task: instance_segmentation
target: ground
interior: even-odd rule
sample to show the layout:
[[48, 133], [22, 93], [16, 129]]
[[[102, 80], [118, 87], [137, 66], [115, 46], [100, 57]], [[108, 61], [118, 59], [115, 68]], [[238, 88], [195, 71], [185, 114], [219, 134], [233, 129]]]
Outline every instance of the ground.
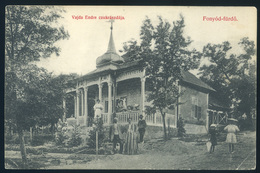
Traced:
[[[254, 169], [256, 166], [256, 133], [247, 131], [248, 132], [242, 132], [237, 135], [238, 142], [235, 146], [235, 152], [231, 154], [228, 151], [228, 145], [223, 140], [225, 136], [219, 136], [220, 140], [217, 145], [214, 153], [208, 153], [206, 147], [207, 136], [188, 137], [183, 140], [176, 138], [174, 138], [165, 142], [163, 140], [157, 139], [146, 141], [144, 145], [139, 147], [139, 154], [135, 155], [123, 155], [119, 154], [109, 155], [102, 155], [78, 154], [80, 153], [72, 154], [61, 154], [47, 153], [43, 156], [31, 156], [31, 157], [39, 160], [48, 161], [43, 169], [155, 169], [194, 170], [243, 170]], [[17, 155], [14, 151], [6, 151], [6, 155], [9, 157]]]

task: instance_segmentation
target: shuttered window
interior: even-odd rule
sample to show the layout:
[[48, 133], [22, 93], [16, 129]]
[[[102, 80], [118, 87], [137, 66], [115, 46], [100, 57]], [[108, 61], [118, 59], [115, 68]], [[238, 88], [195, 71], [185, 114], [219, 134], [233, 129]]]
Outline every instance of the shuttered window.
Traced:
[[200, 103], [197, 97], [193, 96], [192, 96], [191, 100], [192, 99], [191, 103], [192, 101], [192, 106], [191, 115], [196, 118], [199, 119], [201, 118], [201, 114], [202, 112], [201, 107], [199, 103]]

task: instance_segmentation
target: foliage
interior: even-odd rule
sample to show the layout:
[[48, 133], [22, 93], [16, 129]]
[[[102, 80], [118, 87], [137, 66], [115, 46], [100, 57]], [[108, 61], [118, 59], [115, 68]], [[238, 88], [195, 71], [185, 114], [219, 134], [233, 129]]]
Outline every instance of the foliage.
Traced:
[[[5, 64], [6, 102], [6, 119], [12, 119], [17, 116], [20, 117], [16, 119], [23, 128], [27, 125], [32, 126], [38, 118], [42, 118], [42, 111], [46, 115], [50, 114], [49, 109], [48, 100], [50, 95], [53, 95], [53, 90], [49, 88], [52, 75], [42, 68], [39, 68], [30, 62], [38, 61], [42, 58], [47, 58], [53, 53], [59, 54], [59, 48], [54, 43], [62, 39], [68, 38], [69, 36], [62, 26], [57, 25], [58, 20], [61, 16], [62, 10], [58, 10], [54, 7], [32, 6], [6, 6], [6, 13], [5, 44], [6, 59]], [[55, 26], [51, 23], [56, 23]]]
[[69, 138], [68, 134], [68, 130], [66, 124], [64, 123], [60, 123], [58, 128], [57, 129], [56, 133], [55, 144], [59, 146], [65, 146]]
[[79, 146], [82, 142], [82, 139], [79, 132], [78, 126], [75, 126], [73, 129], [73, 131], [71, 136], [68, 140], [68, 146], [71, 147], [75, 147]]
[[178, 98], [181, 94], [178, 89], [178, 80], [182, 79], [181, 71], [193, 69], [198, 67], [200, 61], [201, 53], [195, 50], [189, 50], [188, 47], [192, 42], [189, 37], [187, 38], [184, 37], [184, 17], [180, 15], [180, 20], [174, 21], [172, 25], [168, 22], [163, 20], [162, 17], [158, 17], [159, 23], [155, 28], [148, 17], [145, 19], [141, 28], [141, 42], [139, 46], [137, 42], [132, 40], [124, 44], [125, 60], [139, 60], [141, 64], [145, 68], [147, 84], [149, 85], [150, 90], [147, 99], [147, 101], [152, 103], [149, 110], [159, 110], [163, 118], [165, 140], [167, 138], [165, 120], [165, 109], [173, 109], [176, 103]]
[[103, 126], [103, 122], [102, 119], [99, 118], [95, 123], [94, 121], [94, 126], [92, 130], [89, 133], [89, 138], [87, 139], [87, 143], [90, 148], [96, 148], [96, 132], [98, 132], [98, 147], [101, 147], [105, 139], [105, 131]]
[[178, 128], [177, 136], [179, 137], [183, 137], [185, 135], [186, 131], [184, 127], [185, 126], [184, 119], [181, 117], [180, 117], [177, 122], [177, 130]]
[[42, 145], [47, 142], [53, 141], [54, 140], [54, 136], [49, 134], [50, 135], [45, 135], [46, 134], [42, 135], [37, 135], [33, 136], [31, 143], [32, 146], [37, 146]]
[[20, 143], [19, 138], [17, 135], [12, 135], [12, 136], [9, 134], [5, 134], [5, 144], [19, 144]]
[[239, 55], [229, 53], [232, 48], [229, 42], [224, 42], [221, 44], [207, 44], [203, 49], [203, 58], [210, 63], [204, 64], [200, 69], [201, 73], [201, 79], [205, 82], [217, 89], [217, 93], [216, 97], [229, 107], [232, 108], [232, 111], [235, 118], [239, 118], [245, 112], [251, 122], [251, 114], [255, 112], [256, 104], [256, 66], [254, 58], [255, 52], [255, 44], [247, 38], [242, 38], [239, 44], [242, 47], [243, 53]]
[[62, 26], [58, 26], [58, 21], [61, 17], [61, 13], [65, 11], [49, 6], [25, 6], [11, 5], [5, 7], [5, 78], [6, 87], [5, 94], [5, 119], [14, 119], [20, 139], [21, 153], [25, 167], [28, 166], [23, 140], [23, 129], [27, 126], [33, 125], [37, 120], [43, 116], [40, 112], [45, 112], [46, 104], [46, 96], [48, 92], [47, 86], [51, 76], [47, 72], [47, 71], [32, 64], [33, 61], [38, 61], [42, 58], [50, 57], [51, 54], [55, 53], [59, 56], [60, 49], [55, 44], [55, 42], [68, 38], [69, 35]]

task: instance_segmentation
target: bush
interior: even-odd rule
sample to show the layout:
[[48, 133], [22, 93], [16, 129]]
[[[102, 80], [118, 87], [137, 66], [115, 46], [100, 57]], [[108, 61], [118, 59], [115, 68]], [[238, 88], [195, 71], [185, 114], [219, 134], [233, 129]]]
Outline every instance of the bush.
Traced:
[[55, 144], [59, 146], [65, 146], [68, 139], [69, 138], [68, 135], [67, 131], [68, 131], [67, 127], [65, 123], [60, 123], [62, 124], [58, 124], [60, 125], [58, 129], [57, 127], [57, 130], [55, 140]]
[[49, 135], [37, 135], [33, 136], [31, 143], [32, 146], [37, 146], [42, 145], [47, 142], [52, 141], [53, 141], [54, 137], [52, 135], [48, 134]]
[[32, 139], [31, 144], [33, 146], [37, 146], [45, 144], [44, 143], [43, 137], [42, 139], [40, 136], [34, 136]]
[[58, 131], [56, 135], [55, 142], [56, 145], [61, 146], [65, 146], [66, 142], [66, 141], [68, 138], [67, 134], [66, 136], [65, 133], [62, 131]]
[[13, 136], [6, 134], [5, 137], [5, 144], [20, 144], [19, 136], [17, 135], [13, 135]]
[[73, 132], [71, 136], [68, 140], [68, 146], [70, 147], [74, 147], [78, 146], [82, 143], [82, 139], [79, 132], [78, 126], [75, 126], [73, 130]]
[[185, 135], [186, 131], [184, 127], [185, 126], [183, 118], [180, 117], [177, 122], [177, 126], [178, 130], [177, 135], [179, 137], [183, 137]]
[[97, 122], [94, 122], [95, 127], [90, 132], [89, 139], [88, 137], [87, 143], [90, 148], [96, 148], [96, 133], [98, 130], [98, 147], [101, 147], [104, 141], [105, 137], [105, 133], [103, 125], [103, 123], [102, 119], [98, 119]]

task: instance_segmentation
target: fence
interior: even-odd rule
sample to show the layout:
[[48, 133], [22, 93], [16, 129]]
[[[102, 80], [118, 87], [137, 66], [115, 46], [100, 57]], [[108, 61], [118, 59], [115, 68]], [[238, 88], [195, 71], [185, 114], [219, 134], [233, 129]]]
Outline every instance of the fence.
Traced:
[[[155, 113], [151, 115], [147, 115], [146, 117], [146, 121], [148, 125], [158, 126], [162, 126], [163, 124], [163, 119], [160, 113], [158, 112]], [[177, 120], [175, 115], [170, 114], [166, 113], [165, 120], [166, 126], [170, 125], [170, 127], [176, 128]]]
[[[138, 111], [132, 111], [130, 112], [124, 112], [116, 113], [116, 117], [118, 118], [118, 123], [121, 124], [127, 124], [127, 122], [128, 118], [132, 118], [132, 122], [135, 123], [139, 122], [138, 121], [138, 118], [140, 114], [140, 112]], [[145, 119], [147, 124], [147, 125], [156, 126], [163, 126], [163, 119], [160, 113], [159, 112], [155, 112], [157, 113], [150, 115], [146, 115]], [[169, 126], [173, 128], [177, 128], [176, 127], [177, 120], [175, 115], [170, 114], [166, 113], [165, 120], [166, 126]], [[107, 124], [108, 122], [108, 114], [103, 112], [102, 117], [104, 124]]]
[[132, 122], [138, 122], [138, 118], [140, 114], [140, 113], [136, 111], [132, 111], [130, 112], [124, 112], [116, 113], [116, 115], [118, 119], [118, 123], [122, 124], [126, 124], [128, 119], [128, 118], [132, 118]]

